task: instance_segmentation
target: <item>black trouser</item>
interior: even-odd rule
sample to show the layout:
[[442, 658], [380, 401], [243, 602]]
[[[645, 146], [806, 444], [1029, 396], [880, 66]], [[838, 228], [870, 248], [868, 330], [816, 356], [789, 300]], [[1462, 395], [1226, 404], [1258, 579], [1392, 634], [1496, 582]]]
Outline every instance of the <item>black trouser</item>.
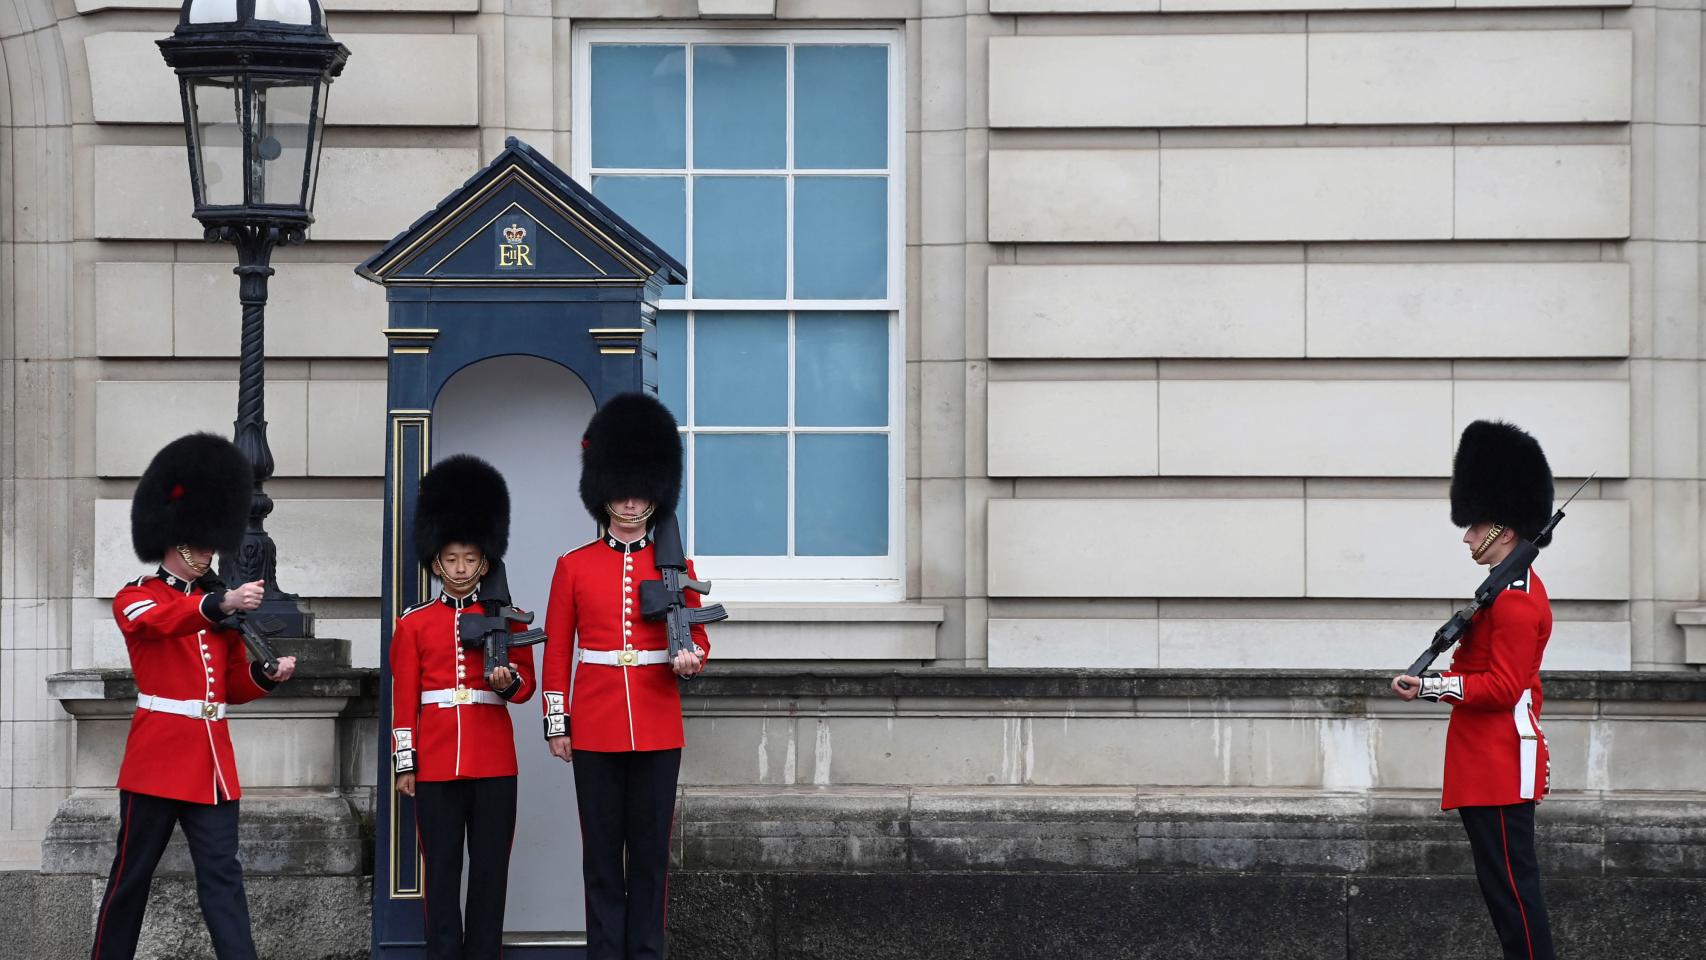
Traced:
[[199, 904], [218, 960], [253, 960], [256, 956], [238, 852], [239, 801], [206, 804], [177, 800], [120, 790], [120, 826], [115, 857], [96, 921], [93, 960], [131, 960], [136, 953], [153, 873], [171, 837], [174, 825], [182, 825], [193, 863]]
[[[516, 818], [517, 780], [515, 776], [416, 783], [417, 826], [424, 859], [424, 891], [428, 960], [498, 960], [501, 954], [508, 872]], [[464, 846], [469, 868], [466, 921], [460, 904]]]
[[573, 768], [583, 841], [583, 866], [588, 934], [587, 960], [657, 960], [664, 956], [664, 930], [667, 902], [667, 869], [681, 749], [655, 751], [621, 752], [574, 751]]
[[1458, 808], [1471, 844], [1479, 883], [1506, 960], [1551, 960], [1555, 957], [1548, 915], [1542, 893], [1535, 847], [1535, 802], [1527, 802], [1504, 806]]

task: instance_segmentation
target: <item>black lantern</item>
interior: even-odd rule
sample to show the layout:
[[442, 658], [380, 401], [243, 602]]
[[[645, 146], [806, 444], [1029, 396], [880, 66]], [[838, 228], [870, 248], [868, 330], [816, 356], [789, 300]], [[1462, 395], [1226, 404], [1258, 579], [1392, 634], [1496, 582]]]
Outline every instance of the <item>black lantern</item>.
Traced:
[[236, 556], [221, 558], [221, 576], [233, 584], [264, 578], [267, 596], [260, 612], [278, 618], [288, 635], [311, 635], [312, 619], [277, 584], [275, 547], [263, 526], [274, 505], [262, 488], [274, 469], [264, 418], [264, 313], [273, 247], [304, 242], [311, 222], [328, 87], [345, 65], [349, 51], [329, 36], [318, 0], [185, 0], [174, 35], [157, 42], [165, 59], [179, 77], [195, 213], [209, 241], [231, 242], [237, 247], [242, 326], [239, 397], [234, 441], [252, 463], [256, 485], [248, 532]]

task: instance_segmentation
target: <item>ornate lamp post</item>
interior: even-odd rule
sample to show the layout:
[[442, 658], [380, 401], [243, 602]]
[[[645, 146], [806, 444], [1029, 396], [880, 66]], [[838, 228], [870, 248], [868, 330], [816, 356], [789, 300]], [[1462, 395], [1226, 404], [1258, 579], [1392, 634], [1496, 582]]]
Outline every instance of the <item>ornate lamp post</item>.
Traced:
[[157, 42], [165, 59], [179, 77], [196, 218], [202, 223], [206, 240], [230, 242], [237, 248], [242, 320], [239, 401], [234, 440], [254, 468], [255, 487], [248, 531], [236, 557], [221, 557], [221, 575], [232, 584], [264, 578], [267, 595], [260, 612], [280, 619], [288, 636], [311, 636], [312, 618], [276, 582], [276, 548], [263, 526], [274, 505], [262, 487], [275, 470], [264, 418], [264, 313], [273, 247], [305, 242], [312, 212], [327, 95], [349, 52], [329, 35], [318, 0], [185, 0], [174, 35]]

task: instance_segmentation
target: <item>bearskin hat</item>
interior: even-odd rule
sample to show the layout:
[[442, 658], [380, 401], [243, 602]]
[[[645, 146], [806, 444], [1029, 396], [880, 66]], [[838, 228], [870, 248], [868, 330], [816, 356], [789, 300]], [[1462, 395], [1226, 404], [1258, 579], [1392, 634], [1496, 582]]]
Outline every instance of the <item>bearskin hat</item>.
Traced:
[[429, 572], [439, 552], [450, 543], [467, 543], [479, 548], [491, 564], [501, 561], [509, 541], [510, 499], [506, 483], [500, 472], [489, 463], [475, 456], [458, 454], [440, 461], [421, 478], [414, 513], [413, 537], [418, 560]]
[[594, 413], [583, 436], [582, 469], [579, 488], [583, 504], [602, 530], [608, 523], [606, 503], [629, 496], [647, 499], [655, 505], [654, 517], [659, 519], [674, 512], [679, 499], [683, 473], [683, 449], [676, 421], [665, 406], [652, 395], [634, 392], [615, 395]]
[[138, 482], [131, 506], [132, 543], [139, 560], [158, 564], [167, 552], [182, 544], [224, 553], [236, 550], [243, 538], [253, 495], [253, 474], [247, 459], [229, 439], [210, 433], [193, 433], [170, 442], [155, 455]]
[[[1455, 455], [1450, 490], [1452, 522], [1463, 528], [1487, 521], [1505, 525], [1524, 539], [1534, 540], [1551, 517], [1554, 492], [1553, 477], [1544, 452], [1534, 437], [1516, 426], [1502, 421], [1475, 420], [1465, 428]], [[1544, 548], [1551, 540], [1550, 533], [1535, 545]]]

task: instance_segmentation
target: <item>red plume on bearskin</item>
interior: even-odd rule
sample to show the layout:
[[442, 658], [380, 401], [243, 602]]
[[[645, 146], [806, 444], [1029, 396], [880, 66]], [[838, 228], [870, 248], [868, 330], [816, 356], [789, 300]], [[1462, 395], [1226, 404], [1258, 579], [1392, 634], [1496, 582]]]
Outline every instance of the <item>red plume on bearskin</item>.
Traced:
[[679, 500], [683, 473], [683, 451], [678, 425], [666, 407], [652, 395], [634, 392], [615, 395], [595, 412], [584, 434], [580, 491], [583, 504], [602, 529], [608, 522], [606, 503], [624, 497], [641, 497], [654, 503], [656, 519], [674, 512]]
[[[1507, 526], [1524, 539], [1534, 539], [1552, 516], [1554, 491], [1553, 476], [1543, 450], [1534, 437], [1514, 425], [1500, 421], [1477, 420], [1464, 429], [1455, 457], [1450, 491], [1452, 523], [1464, 528], [1486, 521]], [[1543, 548], [1552, 540], [1549, 534], [1535, 545]]]
[[493, 565], [502, 560], [509, 544], [510, 500], [506, 482], [500, 472], [486, 461], [470, 455], [459, 454], [448, 457], [432, 467], [421, 479], [414, 512], [413, 539], [418, 561], [429, 570], [440, 551], [450, 543], [466, 543], [478, 547]]
[[210, 433], [194, 433], [171, 441], [154, 456], [137, 484], [131, 507], [132, 542], [136, 555], [144, 562], [157, 563], [178, 545], [213, 549], [223, 554], [233, 551], [242, 543], [253, 494], [253, 475], [247, 459], [230, 440]]

